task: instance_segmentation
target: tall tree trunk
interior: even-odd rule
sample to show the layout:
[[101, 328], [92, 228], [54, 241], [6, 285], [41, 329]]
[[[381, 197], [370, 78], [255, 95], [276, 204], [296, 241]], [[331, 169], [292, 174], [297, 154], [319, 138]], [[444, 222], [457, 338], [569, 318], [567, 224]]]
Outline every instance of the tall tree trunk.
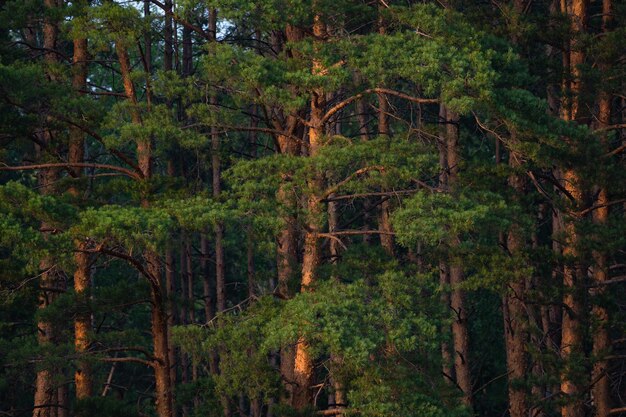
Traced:
[[[74, 323], [75, 339], [75, 350], [79, 358], [75, 375], [76, 399], [83, 399], [91, 397], [93, 393], [93, 385], [91, 365], [89, 361], [84, 359], [90, 345], [91, 315], [89, 308], [90, 286], [91, 277], [90, 270], [90, 255], [84, 251], [87, 247], [86, 243], [81, 241], [75, 241], [76, 250], [74, 257], [76, 268], [74, 274], [74, 288], [78, 303], [78, 308]], [[86, 89], [88, 62], [88, 42], [86, 38], [78, 38], [73, 41], [74, 48], [73, 55], [73, 68], [72, 85], [75, 91], [79, 92]], [[84, 134], [80, 128], [71, 125], [69, 133], [69, 152], [68, 159], [70, 163], [84, 163]], [[82, 169], [75, 167], [72, 173], [76, 178], [82, 177]], [[79, 198], [79, 189], [73, 186], [69, 189], [69, 193]]]
[[[507, 372], [509, 384], [508, 389], [510, 417], [526, 417], [528, 413], [528, 406], [527, 395], [524, 389], [516, 386], [525, 378], [528, 370], [527, 359], [527, 348], [528, 340], [527, 317], [523, 298], [526, 292], [526, 282], [530, 279], [525, 276], [516, 277], [510, 282], [508, 290], [503, 298], [504, 333], [505, 337]], [[520, 256], [526, 245], [520, 225], [514, 224], [508, 232], [507, 241], [507, 248], [511, 256]], [[514, 172], [509, 178], [509, 184], [513, 189], [516, 196], [526, 195], [526, 190], [524, 178]], [[510, 151], [509, 164], [514, 170], [522, 165], [519, 156], [514, 151]]]
[[[175, 303], [176, 296], [175, 271], [174, 253], [172, 247], [167, 247], [165, 254], [165, 279], [166, 301], [166, 309], [168, 328], [168, 357], [170, 369], [170, 382], [172, 387], [175, 387], [177, 379], [177, 372], [176, 349], [171, 342], [171, 329], [176, 325], [177, 315]], [[172, 411], [175, 415], [175, 410]]]
[[[526, 284], [531, 282], [531, 277], [523, 276], [514, 276], [508, 287], [503, 299], [503, 312], [507, 370], [508, 374], [508, 383], [509, 411], [510, 417], [526, 417], [528, 413], [528, 401], [525, 389], [516, 385], [521, 384], [528, 370], [527, 358], [528, 330], [528, 318], [524, 301], [527, 289]], [[513, 171], [508, 180], [509, 185], [514, 191], [514, 199], [527, 194], [525, 177], [516, 172], [522, 165], [519, 154], [513, 150], [509, 150], [509, 165]], [[521, 256], [526, 246], [525, 238], [520, 226], [514, 223], [509, 230], [506, 240], [506, 244], [509, 254], [514, 257]], [[514, 0], [513, 7], [521, 20], [528, 0]], [[517, 136], [515, 132], [511, 132], [511, 144], [517, 145]], [[500, 159], [499, 150], [500, 141], [496, 138], [498, 148], [497, 163]], [[513, 43], [518, 43], [518, 38], [516, 33], [513, 37]]]
[[[389, 198], [384, 198], [381, 204], [380, 209], [379, 227], [381, 231], [385, 232], [380, 235], [381, 244], [386, 253], [392, 258], [394, 255], [394, 239], [392, 233], [393, 231], [390, 220], [391, 202]], [[378, 131], [380, 136], [388, 140], [391, 134], [389, 124], [389, 105], [387, 96], [384, 94], [378, 94], [378, 101], [379, 105], [378, 112]], [[382, 17], [382, 13], [379, 13], [378, 26], [378, 31], [380, 35], [385, 35], [386, 31], [386, 27]], [[379, 12], [381, 7], [379, 5]]]
[[[189, 324], [188, 317], [189, 306], [188, 299], [189, 288], [187, 282], [188, 275], [187, 270], [186, 242], [188, 238], [184, 232], [181, 237], [179, 248], [179, 263], [180, 267], [179, 271], [179, 293], [180, 297], [179, 324], [184, 326]], [[189, 382], [189, 356], [182, 348], [177, 351], [179, 355], [180, 381], [183, 386], [187, 385]], [[188, 417], [189, 413], [188, 404], [180, 400], [177, 405], [182, 409], [182, 417]]]
[[[447, 111], [445, 105], [442, 103], [439, 110], [439, 119], [440, 123], [439, 130], [439, 164], [440, 168], [439, 181], [439, 187], [443, 189], [448, 189], [448, 173], [447, 150], [447, 130], [446, 123]], [[439, 281], [441, 292], [441, 301], [443, 306], [450, 309], [450, 294], [449, 290], [450, 282], [450, 273], [447, 260], [442, 259], [439, 263]], [[453, 359], [449, 342], [445, 338], [441, 344], [442, 368], [445, 383], [451, 383], [455, 380], [453, 366]]]
[[[225, 270], [224, 259], [224, 247], [223, 243], [224, 233], [224, 228], [223, 223], [219, 222], [214, 227], [215, 238], [216, 274], [216, 293], [217, 311], [222, 313], [226, 308]], [[221, 169], [220, 146], [220, 139], [217, 127], [212, 125], [211, 130], [211, 152], [212, 174], [212, 191], [214, 199], [219, 199], [221, 192]], [[216, 42], [217, 18], [217, 10], [211, 8], [209, 22], [209, 32], [212, 37], [212, 41]], [[210, 106], [217, 106], [217, 98], [213, 95], [210, 99]]]
[[[150, 76], [152, 69], [152, 33], [149, 24], [147, 29], [144, 35], [144, 57], [146, 66], [147, 76]], [[151, 0], [144, 0], [144, 19], [150, 22], [150, 18], [151, 12], [150, 8]]]
[[[282, 218], [284, 225], [277, 238], [277, 266], [278, 294], [281, 299], [290, 299], [293, 295], [291, 282], [295, 274], [295, 267], [297, 263], [298, 231], [296, 223], [297, 197], [291, 185], [291, 173], [283, 173], [281, 184], [277, 192], [277, 198], [283, 211]], [[294, 346], [287, 345], [282, 347], [280, 351], [280, 374], [285, 386], [286, 396], [280, 399], [283, 404], [293, 405], [295, 388], [294, 371], [296, 356], [296, 350]], [[295, 115], [289, 114], [284, 125], [275, 121], [275, 126], [285, 133], [277, 135], [278, 151], [282, 154], [293, 156], [299, 156], [301, 149], [300, 144], [292, 137], [303, 128]], [[288, 42], [297, 42], [303, 39], [303, 29], [288, 24], [285, 30], [285, 37]], [[295, 53], [289, 50], [288, 54]]]
[[[187, 293], [188, 315], [188, 323], [192, 325], [196, 324], [195, 306], [194, 283], [192, 249], [191, 238], [189, 235], [185, 242], [185, 250], [187, 281]], [[188, 355], [187, 360], [189, 362], [191, 370], [191, 381], [194, 385], [198, 379], [198, 367], [195, 359], [192, 355]], [[193, 400], [194, 407], [199, 406], [199, 399], [197, 395], [194, 395]]]
[[[577, 244], [579, 239], [574, 216], [566, 216], [564, 231], [568, 239], [563, 247], [563, 255], [565, 259], [563, 274], [564, 295], [563, 302], [564, 309], [562, 321], [561, 346], [561, 357], [565, 366], [561, 378], [561, 391], [565, 396], [566, 402], [561, 409], [562, 417], [584, 417], [583, 397], [585, 389], [584, 379], [576, 373], [576, 361], [580, 359], [579, 354], [583, 352], [582, 339], [582, 317], [584, 312], [581, 297], [581, 288], [584, 277], [584, 270], [578, 258]], [[580, 107], [581, 79], [580, 66], [584, 63], [585, 55], [581, 48], [579, 37], [583, 32], [587, 19], [587, 12], [588, 0], [563, 0], [560, 4], [566, 8], [561, 11], [570, 17], [572, 38], [564, 55], [566, 86], [570, 87], [562, 93], [570, 98], [562, 107], [562, 119], [570, 121], [578, 120]], [[563, 185], [565, 189], [574, 199], [574, 208], [580, 207], [583, 201], [583, 192], [580, 185], [580, 179], [577, 172], [571, 168], [566, 168], [563, 172]]]
[[[302, 292], [312, 291], [316, 280], [316, 272], [320, 262], [319, 234], [321, 231], [320, 216], [322, 212], [322, 204], [318, 193], [322, 191], [323, 181], [321, 172], [314, 172], [309, 180], [309, 186], [312, 191], [307, 200], [307, 223], [304, 241], [304, 249], [302, 269], [301, 288]], [[312, 358], [310, 355], [308, 342], [301, 336], [296, 346], [296, 353], [294, 371], [295, 393], [294, 391], [293, 406], [299, 411], [312, 404], [310, 388], [312, 384], [314, 367]], [[317, 88], [312, 91], [310, 110], [309, 147], [309, 157], [316, 157], [322, 145], [323, 135], [325, 130], [322, 121], [326, 105], [326, 94], [321, 88]], [[326, 38], [327, 33], [325, 24], [320, 15], [315, 14], [313, 24], [313, 35], [317, 42]], [[312, 64], [312, 74], [323, 74], [324, 67], [321, 61], [314, 58]]]
[[[202, 232], [201, 237], [201, 269], [203, 277], [203, 294], [204, 302], [205, 322], [208, 323], [214, 319], [215, 315], [215, 309], [214, 286], [213, 282], [214, 276], [209, 267], [209, 242], [206, 234]], [[216, 375], [218, 371], [217, 355], [214, 351], [210, 352], [209, 365], [209, 370], [212, 375]]]
[[[227, 303], [224, 255], [224, 225], [220, 220], [214, 225], [215, 247], [215, 261], [216, 307], [217, 313], [225, 312]], [[211, 138], [212, 191], [213, 199], [219, 200], [221, 193], [221, 170], [220, 139], [217, 126], [211, 126], [210, 132]], [[217, 9], [212, 8], [209, 13], [209, 25], [208, 29], [212, 42], [216, 42], [217, 30]], [[222, 395], [220, 399], [222, 404], [223, 413], [226, 417], [231, 415], [230, 401], [227, 397]], [[209, 104], [216, 110], [218, 102], [216, 95], [211, 95]], [[220, 368], [219, 372], [224, 372]]]
[[174, 43], [173, 34], [173, 23], [172, 18], [173, 0], [164, 0], [165, 10], [164, 9], [165, 14], [164, 39], [164, 60], [163, 67], [164, 71], [171, 71], [173, 68], [173, 47]]
[[[592, 394], [594, 399], [595, 413], [596, 417], [609, 417], [611, 408], [610, 391], [610, 382], [608, 374], [608, 361], [605, 357], [611, 349], [611, 342], [608, 328], [609, 316], [607, 308], [602, 305], [602, 301], [593, 303], [592, 311], [593, 335], [593, 345], [592, 352], [596, 361], [593, 366], [591, 378], [592, 384]], [[607, 257], [605, 252], [601, 250], [595, 250], [592, 254], [594, 261], [592, 277], [593, 283], [596, 287], [594, 295], [599, 296], [605, 293], [605, 282], [608, 278]], [[605, 186], [600, 186], [597, 191], [597, 196], [595, 204], [598, 208], [593, 211], [593, 222], [601, 227], [607, 223], [609, 213], [608, 202], [608, 191]], [[596, 126], [598, 130], [611, 124], [611, 95], [605, 91], [600, 91], [598, 105], [598, 113]], [[602, 33], [609, 33], [612, 17], [612, 0], [603, 0]], [[603, 147], [607, 149], [606, 138], [601, 138]], [[601, 70], [606, 70], [603, 62], [600, 66]]]
[[[343, 357], [331, 351], [330, 358], [331, 383], [333, 388], [332, 398], [329, 401], [329, 405], [334, 405], [335, 409], [340, 410], [346, 407], [347, 403], [347, 399], [345, 390], [344, 381], [337, 377], [338, 369], [343, 365]], [[339, 223], [338, 203], [333, 201], [328, 202], [328, 230], [330, 234], [338, 230]], [[330, 242], [330, 258], [333, 265], [339, 263], [339, 257], [340, 241], [333, 239]], [[333, 274], [332, 279], [339, 282], [339, 277]], [[335, 416], [342, 417], [343, 413], [339, 412]], [[330, 194], [329, 198], [333, 198], [336, 194]]]
[[[61, 408], [67, 405], [59, 395], [59, 390], [54, 380], [58, 369], [45, 368], [37, 371], [35, 386], [33, 417], [56, 417], [59, 413]], [[49, 256], [45, 256], [40, 260], [39, 265], [41, 271], [39, 287], [38, 308], [43, 310], [49, 307], [57, 297], [60, 290], [64, 289], [64, 284], [61, 272]], [[55, 9], [61, 6], [59, 0], [44, 0], [46, 11], [43, 24], [43, 34], [44, 62], [51, 67], [57, 63], [57, 57], [55, 52], [57, 47], [58, 29], [57, 23], [51, 19]], [[39, 347], [46, 348], [57, 342], [58, 324], [40, 318], [37, 322], [37, 336]], [[55, 194], [55, 184], [58, 178], [58, 171], [54, 169], [46, 169], [40, 171], [38, 175], [39, 190], [42, 195]], [[42, 145], [38, 152], [38, 158], [40, 158], [53, 147], [53, 133], [45, 126], [38, 135], [39, 141]], [[46, 222], [41, 222], [41, 230], [51, 230]], [[51, 81], [55, 81], [55, 75], [51, 72], [47, 75]], [[48, 119], [44, 116], [43, 125], [47, 125]], [[49, 232], [44, 231], [44, 240]]]
[[[593, 366], [591, 378], [593, 383], [592, 392], [594, 400], [595, 410], [596, 417], [609, 417], [611, 408], [610, 393], [610, 382], [608, 374], [608, 361], [605, 357], [609, 352], [611, 348], [611, 342], [608, 328], [609, 316], [607, 308], [595, 302], [592, 309], [592, 319], [594, 323], [593, 340], [593, 355], [596, 360]], [[596, 290], [594, 295], [598, 296], [603, 294], [605, 290], [604, 282], [608, 279], [608, 274], [606, 256], [602, 251], [593, 251], [594, 264], [592, 277]], [[608, 219], [608, 207], [604, 206], [595, 210], [593, 214], [593, 222], [599, 225], [604, 225]], [[600, 188], [595, 204], [600, 205], [609, 203], [606, 189]]]
[[[394, 256], [393, 238], [390, 215], [391, 209], [391, 202], [388, 198], [384, 198], [380, 206], [380, 212], [379, 227], [382, 232], [380, 236], [380, 242], [384, 250], [390, 257]], [[387, 101], [387, 97], [383, 94], [378, 94], [378, 134], [382, 137], [389, 138], [389, 104]]]
[[[463, 280], [463, 270], [458, 259], [449, 259], [448, 269], [451, 289], [450, 300], [450, 306], [454, 316], [452, 327], [452, 333], [456, 382], [463, 394], [462, 399], [464, 404], [470, 407], [472, 406], [472, 387], [469, 360], [469, 340], [467, 324], [467, 311], [465, 307], [465, 293], [459, 287]], [[458, 115], [446, 108], [445, 112], [446, 134], [446, 166], [447, 182], [451, 190], [454, 190], [458, 175], [460, 160], [458, 142], [459, 138]], [[448, 243], [453, 253], [460, 243], [458, 236], [453, 236]]]
[[[172, 389], [176, 386], [177, 376], [177, 349], [173, 345], [171, 341], [171, 329], [177, 322], [176, 299], [176, 289], [174, 251], [172, 245], [168, 245], [165, 251], [165, 275], [166, 305], [168, 340], [168, 355], [170, 385]], [[164, 26], [163, 30], [164, 42], [163, 67], [164, 72], [173, 70], [173, 22], [171, 13], [173, 8], [173, 0], [164, 0]], [[174, 158], [170, 155], [168, 159], [167, 174], [172, 177], [176, 176]], [[168, 99], [167, 104], [168, 109], [172, 110], [173, 106], [172, 101]], [[176, 416], [177, 412], [176, 408], [172, 406], [172, 416]], [[172, 393], [172, 404], [174, 404], [174, 398]]]
[[[168, 326], [165, 302], [160, 281], [160, 257], [150, 249], [146, 249], [142, 255], [146, 264], [146, 270], [150, 284], [152, 309], [151, 314], [151, 330], [153, 341], [153, 365], [155, 376], [156, 410], [158, 417], [171, 417], [173, 413], [172, 393], [169, 358]], [[141, 125], [142, 121], [141, 116], [136, 107], [137, 101], [134, 84], [131, 78], [131, 68], [129, 56], [124, 40], [120, 39], [116, 43], [116, 49], [126, 95], [131, 102], [131, 119], [134, 124]], [[152, 175], [152, 144], [150, 138], [140, 138], [137, 142], [137, 155], [138, 165], [144, 180], [149, 180]], [[149, 204], [148, 196], [144, 194], [141, 201], [142, 207], [148, 208]]]

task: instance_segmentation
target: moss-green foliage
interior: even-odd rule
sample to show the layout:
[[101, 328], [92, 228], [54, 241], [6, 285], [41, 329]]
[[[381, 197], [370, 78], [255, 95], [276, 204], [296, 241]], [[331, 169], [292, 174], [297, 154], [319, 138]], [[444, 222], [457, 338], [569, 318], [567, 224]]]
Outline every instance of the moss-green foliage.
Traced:
[[[272, 365], [272, 357], [280, 347], [293, 346], [302, 338], [306, 339], [315, 363], [316, 374], [329, 375], [345, 384], [350, 403], [364, 415], [414, 415], [437, 416], [462, 414], [461, 408], [453, 412], [444, 406], [445, 397], [452, 401], [454, 393], [442, 394], [445, 389], [439, 374], [438, 357], [440, 338], [438, 331], [439, 315], [435, 277], [429, 274], [405, 273], [396, 265], [372, 256], [364, 264], [361, 251], [357, 246], [344, 255], [343, 261], [334, 269], [333, 278], [320, 283], [313, 292], [300, 294], [286, 303], [265, 296], [243, 310], [217, 317], [210, 326], [180, 328], [175, 332], [177, 343], [194, 357], [209, 360], [209, 352], [220, 352], [221, 366], [229, 371], [216, 379], [216, 389], [225, 395], [244, 392], [251, 398], [270, 397], [278, 392], [278, 369]], [[338, 362], [330, 359], [331, 353], [339, 358]]]
[[[212, 232], [217, 225], [225, 226], [227, 309], [206, 325], [180, 325], [173, 330], [173, 339], [199, 369], [199, 379], [175, 386], [178, 407], [199, 403], [189, 414], [220, 416], [224, 398], [247, 405], [258, 398], [266, 409], [284, 394], [277, 352], [305, 338], [314, 359], [318, 409], [325, 408], [335, 380], [346, 386], [349, 416], [470, 416], [460, 404], [458, 390], [441, 378], [441, 341], [449, 341], [453, 312], [440, 302], [442, 293], [464, 290], [469, 321], [475, 411], [477, 415], [500, 416], [507, 411], [501, 301], [515, 281], [533, 283], [526, 300], [531, 308], [559, 305], [565, 290], [558, 281], [560, 267], [575, 260], [553, 252], [551, 244], [568, 240], [564, 233], [551, 234], [551, 214], [560, 210], [576, 222], [578, 260], [588, 267], [600, 251], [621, 274], [625, 225], [622, 204], [613, 204], [606, 225], [595, 224], [587, 211], [599, 186], [610, 187], [610, 200], [621, 201], [626, 180], [622, 156], [606, 154], [623, 143], [618, 131], [595, 130], [593, 115], [599, 89], [623, 98], [625, 7], [616, 3], [612, 32], [600, 35], [600, 3], [592, 1], [588, 32], [575, 38], [588, 57], [582, 67], [584, 113], [577, 123], [560, 120], [554, 101], [567, 102], [572, 91], [557, 91], [564, 73], [558, 52], [546, 53], [546, 45], [564, 45], [572, 36], [568, 18], [550, 12], [548, 2], [535, 2], [522, 14], [505, 1], [494, 7], [471, 1], [427, 2], [357, 2], [345, 0], [176, 0], [175, 19], [192, 23], [192, 74], [181, 71], [183, 23], [177, 23], [174, 70], [164, 71], [164, 14], [154, 3], [146, 17], [136, 1], [71, 1], [49, 11], [41, 0], [0, 0], [0, 157], [3, 165], [67, 162], [70, 128], [80, 128], [86, 135], [86, 161], [136, 171], [137, 143], [153, 143], [153, 175], [149, 180], [103, 168], [86, 168], [80, 179], [61, 167], [51, 193], [41, 194], [36, 170], [0, 171], [0, 403], [28, 410], [35, 370], [57, 370], [56, 382], [70, 380], [78, 359], [91, 361], [98, 384], [108, 378], [111, 364], [102, 360], [116, 355], [148, 360], [151, 352], [149, 286], [137, 270], [147, 249], [170, 261], [161, 270], [173, 273], [175, 294], [163, 294], [177, 317], [191, 306], [202, 323], [205, 279], [211, 292], [215, 266]], [[393, 259], [378, 246], [380, 236], [319, 235], [322, 260], [312, 289], [287, 300], [276, 298], [276, 238], [290, 221], [299, 236], [290, 287], [297, 294], [303, 235], [313, 222], [326, 233], [329, 221], [326, 204], [335, 196], [340, 230], [379, 229], [380, 204], [388, 198], [396, 245]], [[135, 363], [118, 363], [109, 396], [70, 404], [71, 412], [97, 416], [153, 415], [151, 369]], [[84, 242], [91, 254], [93, 285], [87, 304], [70, 289], [61, 288], [49, 308], [37, 310], [41, 259], [54, 263], [65, 286], [71, 287], [76, 242]], [[588, 333], [583, 351], [566, 365], [549, 346], [530, 346], [530, 358], [545, 371], [514, 383], [526, 389], [534, 383], [548, 391], [564, 369], [580, 379], [593, 363]], [[460, 174], [453, 185], [441, 184], [439, 104], [407, 102], [406, 95], [439, 101], [459, 115]], [[331, 117], [314, 157], [307, 146], [311, 98], [322, 90], [329, 109], [347, 99], [349, 103]], [[72, 88], [72, 39], [89, 38], [89, 86], [81, 93]], [[73, 352], [71, 321], [83, 307], [94, 315], [91, 350], [80, 358]], [[618, 338], [624, 333], [621, 291], [589, 292], [587, 308], [600, 304], [609, 308], [611, 330]], [[43, 19], [59, 26], [56, 60], [44, 60], [45, 51], [25, 45], [25, 29], [35, 26], [39, 43]], [[587, 194], [584, 202], [573, 202], [558, 188], [558, 170], [575, 169]], [[117, 53], [119, 45], [128, 49], [138, 103], [132, 104], [124, 96]], [[458, 289], [438, 285], [441, 261], [463, 266], [464, 280]], [[60, 334], [52, 344], [37, 344], [35, 321], [55, 322]], [[193, 302], [182, 299], [186, 242], [190, 248]], [[390, 135], [378, 135], [377, 106], [388, 100]], [[220, 197], [213, 196], [211, 159], [219, 154], [222, 171]], [[218, 42], [207, 42], [207, 10], [218, 10]], [[297, 143], [297, 155], [281, 154], [277, 148], [279, 134]], [[311, 28], [316, 17], [329, 27], [328, 38], [313, 38]], [[506, 240], [511, 231], [524, 243], [519, 251], [509, 251]], [[324, 209], [311, 218], [306, 201], [314, 197]], [[523, 193], [508, 186], [515, 177], [527, 179]], [[535, 322], [528, 330], [535, 342], [546, 336]], [[288, 42], [283, 31], [299, 28], [303, 38]], [[379, 97], [370, 89], [382, 87], [404, 94]], [[255, 271], [247, 271], [247, 242], [251, 242]], [[207, 369], [217, 353], [221, 372], [213, 376]], [[275, 415], [298, 415], [296, 411], [275, 404]], [[152, 39], [150, 72], [145, 63], [147, 38]], [[200, 253], [200, 235], [209, 236], [208, 253]], [[253, 273], [255, 295], [247, 294], [248, 273]], [[562, 400], [555, 397], [543, 411], [548, 415]], [[338, 257], [328, 257], [331, 241], [340, 247]], [[500, 144], [500, 164], [495, 164], [495, 139]], [[42, 131], [50, 133], [50, 144], [39, 143]], [[213, 132], [217, 131], [220, 149], [212, 149]], [[139, 112], [142, 123], [133, 122], [131, 112]], [[325, 71], [313, 72], [313, 61]], [[289, 131], [289, 120], [300, 123]], [[601, 324], [590, 320], [592, 330]]]

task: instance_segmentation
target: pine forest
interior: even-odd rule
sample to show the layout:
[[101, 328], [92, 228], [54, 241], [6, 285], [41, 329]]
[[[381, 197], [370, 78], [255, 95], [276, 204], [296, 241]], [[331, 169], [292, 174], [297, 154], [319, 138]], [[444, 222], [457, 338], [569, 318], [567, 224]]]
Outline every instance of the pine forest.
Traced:
[[0, 0], [0, 417], [626, 417], [626, 0]]

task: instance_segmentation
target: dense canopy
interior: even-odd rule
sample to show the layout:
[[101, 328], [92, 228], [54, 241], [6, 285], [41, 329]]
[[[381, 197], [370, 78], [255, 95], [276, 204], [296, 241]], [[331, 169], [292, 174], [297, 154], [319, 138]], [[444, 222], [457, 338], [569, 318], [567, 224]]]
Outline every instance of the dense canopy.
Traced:
[[290, 417], [303, 416], [374, 417], [604, 417], [626, 415], [626, 93], [626, 4], [618, 0], [331, 0], [0, 0], [0, 415], [44, 417]]

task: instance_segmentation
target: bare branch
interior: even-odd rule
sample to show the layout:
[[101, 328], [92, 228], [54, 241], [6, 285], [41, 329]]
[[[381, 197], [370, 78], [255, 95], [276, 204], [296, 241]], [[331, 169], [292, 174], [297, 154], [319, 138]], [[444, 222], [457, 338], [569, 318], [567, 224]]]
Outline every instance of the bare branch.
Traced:
[[415, 97], [398, 91], [385, 88], [371, 88], [350, 97], [330, 108], [322, 118], [321, 123], [322, 124], [326, 123], [333, 115], [347, 106], [351, 103], [359, 99], [368, 94], [373, 94], [373, 93], [390, 95], [405, 99], [412, 102], [424, 104], [434, 104], [439, 102], [439, 99], [421, 98]]
[[350, 199], [363, 198], [383, 196], [391, 196], [403, 194], [411, 194], [421, 191], [416, 189], [414, 190], [400, 190], [396, 191], [380, 192], [362, 193], [356, 194], [342, 195], [331, 197], [326, 198], [320, 201], [325, 202], [330, 202], [343, 200]]
[[54, 168], [66, 168], [75, 167], [96, 168], [113, 170], [124, 174], [139, 181], [141, 178], [137, 173], [131, 170], [113, 165], [94, 163], [71, 163], [67, 162], [65, 163], [55, 163], [41, 164], [18, 166], [0, 166], [0, 171], [13, 171], [34, 170]]
[[146, 366], [153, 367], [156, 365], [153, 362], [139, 358], [133, 357], [113, 357], [109, 358], [102, 358], [99, 360], [106, 362], [129, 362], [138, 363]]

